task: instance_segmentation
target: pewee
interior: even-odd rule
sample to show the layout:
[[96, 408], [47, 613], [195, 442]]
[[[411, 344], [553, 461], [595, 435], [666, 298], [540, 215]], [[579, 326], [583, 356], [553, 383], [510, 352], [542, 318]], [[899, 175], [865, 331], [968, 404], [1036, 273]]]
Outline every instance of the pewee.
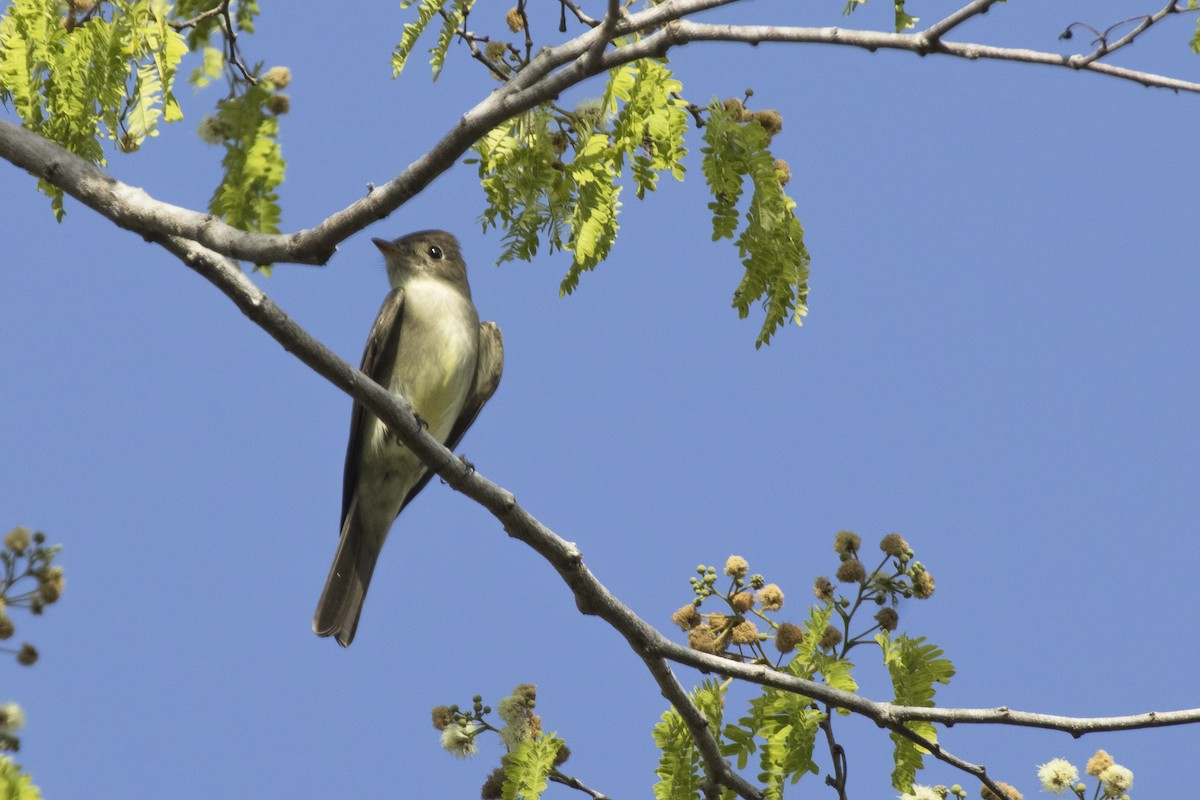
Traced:
[[[408, 399], [430, 434], [449, 448], [454, 448], [498, 386], [503, 366], [502, 334], [494, 322], [480, 323], [467, 281], [466, 268], [457, 240], [445, 231], [430, 230], [410, 234], [393, 241], [372, 239], [385, 258], [391, 288], [369, 334], [360, 369], [383, 387]], [[394, 438], [376, 416], [355, 401], [345, 464], [340, 542], [314, 617], [313, 628], [319, 637], [332, 636], [345, 648], [353, 640], [371, 576], [385, 539], [396, 517], [433, 475], [414, 454]]]

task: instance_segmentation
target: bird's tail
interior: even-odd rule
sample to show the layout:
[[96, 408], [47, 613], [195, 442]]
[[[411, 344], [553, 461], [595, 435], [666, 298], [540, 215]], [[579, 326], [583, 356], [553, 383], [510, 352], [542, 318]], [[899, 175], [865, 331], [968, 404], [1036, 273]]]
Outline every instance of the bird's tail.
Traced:
[[365, 597], [381, 548], [365, 536], [357, 515], [352, 508], [346, 518], [337, 550], [313, 619], [313, 630], [320, 637], [334, 636], [341, 647], [348, 647], [353, 640], [362, 610]]

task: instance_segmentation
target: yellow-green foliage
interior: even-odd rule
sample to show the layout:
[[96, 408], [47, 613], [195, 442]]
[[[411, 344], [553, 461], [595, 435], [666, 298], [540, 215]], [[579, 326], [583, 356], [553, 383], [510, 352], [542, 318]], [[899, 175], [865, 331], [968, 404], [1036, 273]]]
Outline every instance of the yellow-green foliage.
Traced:
[[283, 182], [285, 165], [278, 140], [279, 119], [267, 109], [272, 95], [271, 87], [263, 83], [245, 87], [244, 92], [219, 102], [217, 115], [226, 150], [223, 178], [210, 200], [210, 211], [224, 218], [230, 225], [246, 230], [273, 233], [279, 230], [280, 211], [276, 189]]
[[[473, 4], [473, 0], [422, 0], [417, 5], [417, 18], [413, 21], [405, 24], [400, 40], [392, 55], [393, 77], [400, 76], [417, 42], [435, 16], [444, 13], [443, 22], [435, 46], [429, 50], [431, 57], [430, 61], [435, 81], [444, 66], [446, 56], [454, 36]], [[412, 0], [406, 0], [400, 4], [402, 8], [410, 8], [413, 4]]]
[[[783, 652], [794, 654], [788, 663], [774, 662], [761, 650], [754, 664], [811, 681], [822, 681], [828, 686], [853, 695], [859, 688], [853, 673], [857, 667], [845, 657], [854, 647], [879, 645], [882, 661], [893, 683], [896, 704], [932, 708], [935, 683], [948, 683], [955, 670], [939, 648], [920, 639], [881, 631], [878, 616], [871, 617], [871, 627], [857, 635], [850, 635], [857, 611], [876, 607], [873, 598], [899, 597], [908, 586], [892, 580], [881, 594], [879, 581], [858, 583], [857, 598], [835, 599], [818, 590], [819, 602], [809, 606], [802, 637], [792, 636]], [[722, 724], [725, 685], [709, 681], [692, 693], [693, 702], [705, 714], [720, 750], [741, 772], [757, 754], [756, 783], [767, 800], [782, 800], [786, 788], [808, 774], [820, 774], [816, 743], [827, 742], [837, 775], [844, 777], [844, 752], [836, 742], [837, 717], [828, 715], [832, 706], [802, 694], [766, 687], [749, 700], [747, 711], [736, 723]], [[672, 707], [655, 727], [654, 735], [661, 752], [655, 795], [659, 798], [698, 798], [703, 787], [701, 757], [678, 711]], [[736, 600], [749, 594], [744, 583], [749, 564], [739, 557], [731, 557], [724, 573], [732, 579], [728, 592], [714, 591], [716, 571], [711, 567], [698, 566], [699, 573], [712, 576], [712, 580], [692, 580], [693, 592], [702, 600], [716, 598], [738, 617], [751, 611], [774, 626], [772, 616], [782, 608], [782, 592], [761, 575], [751, 576], [750, 585], [758, 588], [759, 610]], [[907, 793], [922, 766], [923, 750], [904, 736], [893, 734], [895, 762], [893, 785]], [[908, 729], [934, 744], [938, 733], [931, 722], [908, 723]], [[672, 617], [683, 629], [695, 631], [700, 614], [691, 619], [680, 610]], [[779, 602], [764, 600], [771, 586]], [[905, 570], [908, 557], [893, 564], [897, 570]], [[732, 798], [732, 792], [722, 787], [721, 799]], [[858, 548], [859, 536], [849, 534], [855, 542], [849, 553]], [[724, 653], [731, 658], [741, 658], [729, 647]], [[709, 617], [727, 618], [725, 610]], [[876, 572], [887, 566], [887, 557]]]
[[[1200, 20], [1198, 20], [1196, 28], [1190, 41], [1190, 46], [1194, 53], [1200, 54]], [[1200, 0], [1188, 0], [1187, 8], [1192, 11], [1200, 7]]]
[[32, 780], [30, 776], [22, 772], [21, 768], [10, 758], [6, 756], [0, 756], [0, 799], [5, 800], [43, 800], [40, 790], [32, 784]]
[[554, 762], [564, 741], [551, 733], [533, 739], [527, 739], [509, 751], [506, 757], [504, 769], [504, 779], [501, 796], [503, 800], [537, 800], [547, 789], [547, 779], [554, 767]]
[[654, 190], [659, 171], [670, 171], [677, 180], [683, 180], [685, 170], [682, 161], [687, 152], [683, 142], [687, 127], [686, 102], [676, 96], [682, 87], [661, 61], [645, 59], [614, 70], [608, 82], [605, 103], [608, 113], [616, 115], [612, 127], [612, 136], [619, 168], [623, 165], [625, 157], [630, 157], [637, 195], [641, 200], [646, 189]]
[[[677, 710], [673, 707], [664, 713], [659, 723], [655, 725], [653, 732], [654, 741], [661, 751], [659, 766], [656, 771], [659, 780], [654, 784], [653, 793], [656, 800], [697, 800], [701, 797], [702, 773], [702, 762], [699, 751], [685, 723]], [[720, 731], [726, 686], [710, 679], [692, 691], [691, 698], [707, 719], [710, 730], [716, 735]]]
[[[947, 684], [954, 673], [953, 664], [943, 657], [943, 651], [934, 645], [925, 643], [925, 637], [911, 638], [902, 634], [893, 639], [887, 632], [881, 632], [875, 638], [882, 650], [895, 693], [895, 702], [900, 705], [934, 707], [935, 683]], [[894, 744], [895, 767], [892, 774], [892, 786], [902, 792], [909, 792], [918, 771], [923, 768], [923, 754], [928, 751], [902, 736], [892, 732], [891, 738]], [[906, 727], [933, 743], [937, 742], [937, 730], [931, 722], [905, 722]]]
[[[188, 48], [182, 36], [167, 24], [170, 7], [164, 0], [112, 0], [107, 16], [98, 13], [77, 24], [72, 16], [63, 16], [62, 5], [54, 0], [12, 0], [0, 24], [0, 100], [14, 109], [28, 128], [96, 164], [106, 163], [100, 141], [111, 139], [124, 151], [136, 150], [146, 137], [156, 135], [159, 121], [171, 122], [183, 118], [172, 91], [177, 67]], [[62, 190], [43, 181], [38, 186], [51, 197], [56, 216], [62, 217]]]
[[709, 106], [705, 135], [703, 170], [714, 199], [708, 206], [713, 214], [713, 240], [734, 237], [742, 220], [738, 205], [743, 193], [745, 179], [749, 179], [753, 191], [742, 229], [735, 242], [746, 271], [734, 294], [733, 305], [742, 319], [748, 315], [751, 304], [758, 302], [764, 307], [765, 318], [755, 343], [760, 348], [790, 316], [798, 325], [806, 313], [810, 258], [803, 240], [803, 228], [794, 213], [796, 204], [784, 191], [779, 171], [769, 148], [769, 133], [758, 121], [741, 121], [718, 101]]
[[570, 115], [541, 107], [500, 125], [476, 144], [480, 178], [489, 203], [481, 218], [485, 226], [501, 227], [506, 245], [499, 261], [533, 258], [544, 239], [551, 252], [561, 249], [571, 252], [574, 259], [559, 289], [565, 295], [576, 290], [581, 274], [605, 260], [617, 235], [621, 187], [627, 160], [639, 199], [656, 186], [658, 172], [669, 172], [679, 180], [684, 175], [686, 104], [671, 95], [681, 86], [658, 61], [642, 60], [612, 71], [601, 107], [586, 103]]

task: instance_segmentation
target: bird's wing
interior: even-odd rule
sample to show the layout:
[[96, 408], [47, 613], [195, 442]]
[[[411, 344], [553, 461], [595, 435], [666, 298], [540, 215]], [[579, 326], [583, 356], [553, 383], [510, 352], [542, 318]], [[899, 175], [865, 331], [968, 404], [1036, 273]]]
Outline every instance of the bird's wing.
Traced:
[[[385, 298], [369, 334], [360, 368], [362, 372], [386, 389], [390, 384], [391, 374], [396, 362], [404, 305], [404, 289], [393, 289]], [[344, 469], [342, 525], [344, 525], [359, 478], [359, 465], [364, 445], [366, 417], [370, 412], [356, 400], [353, 405], [350, 432]]]
[[[453, 450], [476, 418], [482, 408], [494, 393], [499, 385], [504, 362], [503, 343], [500, 328], [493, 322], [485, 322], [480, 324], [478, 353], [475, 374], [470, 391], [445, 443], [447, 449]], [[432, 471], [427, 471], [405, 498], [401, 510], [421, 491], [433, 475]]]

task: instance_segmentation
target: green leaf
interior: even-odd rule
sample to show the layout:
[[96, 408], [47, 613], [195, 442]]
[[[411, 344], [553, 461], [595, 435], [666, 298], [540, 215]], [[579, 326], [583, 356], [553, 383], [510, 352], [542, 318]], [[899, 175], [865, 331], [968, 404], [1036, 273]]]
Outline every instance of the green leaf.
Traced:
[[[400, 41], [393, 53], [392, 59], [393, 77], [398, 77], [403, 70], [409, 57], [412, 53], [417, 41], [426, 29], [432, 19], [451, 0], [420, 0], [417, 11], [417, 19], [405, 24]], [[435, 52], [435, 74], [440, 71], [438, 57]], [[445, 46], [449, 47], [449, 40]], [[441, 59], [445, 56], [444, 50]]]
[[701, 795], [701, 761], [698, 749], [679, 713], [672, 707], [663, 714], [660, 722], [654, 726], [653, 739], [661, 752], [656, 773], [659, 780], [653, 785], [653, 793], [656, 800], [698, 800]]
[[915, 27], [915, 23], [920, 20], [918, 17], [914, 17], [905, 13], [905, 4], [906, 0], [894, 0], [895, 28], [895, 32], [900, 33], [907, 29]]
[[210, 212], [223, 218], [232, 226], [255, 232], [275, 233], [279, 231], [280, 212], [276, 190], [284, 178], [285, 165], [278, 140], [278, 119], [267, 111], [266, 104], [272, 94], [263, 84], [245, 87], [244, 93], [218, 103], [217, 116], [225, 138], [226, 153], [222, 163], [225, 172], [209, 203]]
[[858, 685], [852, 675], [854, 664], [843, 658], [838, 658], [825, 653], [817, 653], [813, 660], [813, 665], [821, 676], [827, 685], [840, 690], [853, 693], [857, 691]]
[[[166, 23], [171, 9], [164, 0], [113, 0], [82, 22], [53, 0], [14, 0], [0, 20], [0, 101], [13, 106], [25, 127], [95, 164], [106, 164], [101, 142], [107, 138], [126, 151], [136, 150], [147, 137], [156, 135], [158, 123], [183, 118], [172, 92], [175, 73], [188, 48], [184, 38]], [[62, 218], [62, 191], [42, 180], [38, 186], [50, 196], [56, 217]]]
[[547, 779], [554, 767], [554, 762], [564, 742], [551, 732], [536, 739], [523, 741], [507, 753], [504, 769], [504, 779], [501, 796], [503, 800], [537, 800], [547, 789]]
[[778, 800], [782, 797], [785, 785], [798, 782], [805, 773], [816, 774], [819, 770], [812, 758], [812, 754], [820, 724], [826, 714], [814, 706], [810, 698], [767, 687], [761, 697], [752, 702], [752, 717], [758, 720], [758, 735], [764, 741], [759, 751], [760, 774], [758, 778], [764, 785], [764, 797]]
[[194, 70], [188, 81], [198, 88], [202, 88], [222, 76], [225, 65], [225, 55], [222, 49], [206, 45], [203, 50], [202, 65]]
[[[935, 683], [947, 684], [954, 674], [954, 668], [950, 661], [942, 657], [944, 651], [931, 644], [925, 644], [925, 637], [911, 638], [903, 634], [893, 640], [887, 632], [880, 632], [875, 638], [880, 647], [893, 684], [896, 704], [926, 707], [934, 706]], [[892, 733], [895, 765], [892, 775], [892, 786], [901, 792], [909, 791], [918, 773], [923, 767], [923, 756], [927, 750], [899, 734]], [[937, 729], [931, 722], [905, 722], [905, 727], [932, 743], [937, 743]]]
[[683, 142], [687, 127], [686, 102], [676, 97], [682, 86], [662, 63], [651, 59], [644, 59], [614, 71], [609, 107], [616, 111], [617, 100], [623, 101], [613, 124], [612, 137], [618, 156], [618, 168], [629, 156], [638, 198], [644, 198], [644, 191], [655, 189], [658, 172], [670, 171], [677, 180], [682, 180], [684, 175], [683, 159], [687, 152]]
[[714, 101], [709, 107], [709, 117], [705, 129], [703, 171], [714, 198], [709, 207], [713, 213], [713, 240], [733, 237], [741, 222], [738, 206], [746, 179], [752, 184], [753, 191], [742, 228], [735, 242], [746, 271], [734, 294], [733, 305], [741, 318], [747, 317], [752, 304], [758, 303], [764, 310], [764, 320], [755, 343], [756, 348], [768, 343], [774, 332], [789, 318], [799, 325], [807, 311], [809, 255], [803, 241], [803, 230], [794, 213], [796, 203], [784, 192], [781, 172], [769, 150], [769, 134], [760, 122], [735, 118], [735, 112]]
[[433, 78], [435, 82], [443, 69], [448, 50], [455, 34], [463, 22], [473, 5], [474, 0], [452, 0], [451, 7], [445, 18], [436, 44], [430, 51], [432, 56], [430, 62], [433, 69]]
[[5, 800], [43, 800], [40, 790], [32, 784], [31, 776], [22, 772], [21, 767], [14, 762], [10, 757], [0, 755], [0, 796]]
[[[677, 710], [671, 706], [654, 727], [653, 737], [661, 752], [657, 774], [659, 778], [652, 789], [656, 800], [697, 800], [701, 796], [702, 776], [702, 764], [699, 751], [690, 732]], [[725, 692], [728, 685], [708, 678], [690, 694], [691, 699], [706, 717], [709, 729], [718, 737], [721, 729]]]
[[488, 204], [480, 219], [484, 227], [502, 228], [505, 246], [498, 261], [533, 258], [544, 241], [552, 252], [563, 249], [572, 253], [572, 262], [559, 287], [562, 295], [573, 293], [583, 273], [594, 268], [607, 257], [619, 231], [620, 196], [627, 162], [639, 197], [655, 187], [659, 172], [668, 172], [682, 180], [687, 122], [686, 104], [675, 95], [681, 87], [662, 62], [643, 60], [612, 70], [600, 106], [586, 102], [573, 113], [541, 107], [500, 125], [474, 145], [480, 179]]
[[819, 652], [817, 646], [832, 617], [834, 606], [827, 604], [809, 606], [809, 619], [803, 625], [804, 635], [802, 640], [796, 648], [795, 655], [785, 668], [786, 673], [811, 680], [817, 672]]

